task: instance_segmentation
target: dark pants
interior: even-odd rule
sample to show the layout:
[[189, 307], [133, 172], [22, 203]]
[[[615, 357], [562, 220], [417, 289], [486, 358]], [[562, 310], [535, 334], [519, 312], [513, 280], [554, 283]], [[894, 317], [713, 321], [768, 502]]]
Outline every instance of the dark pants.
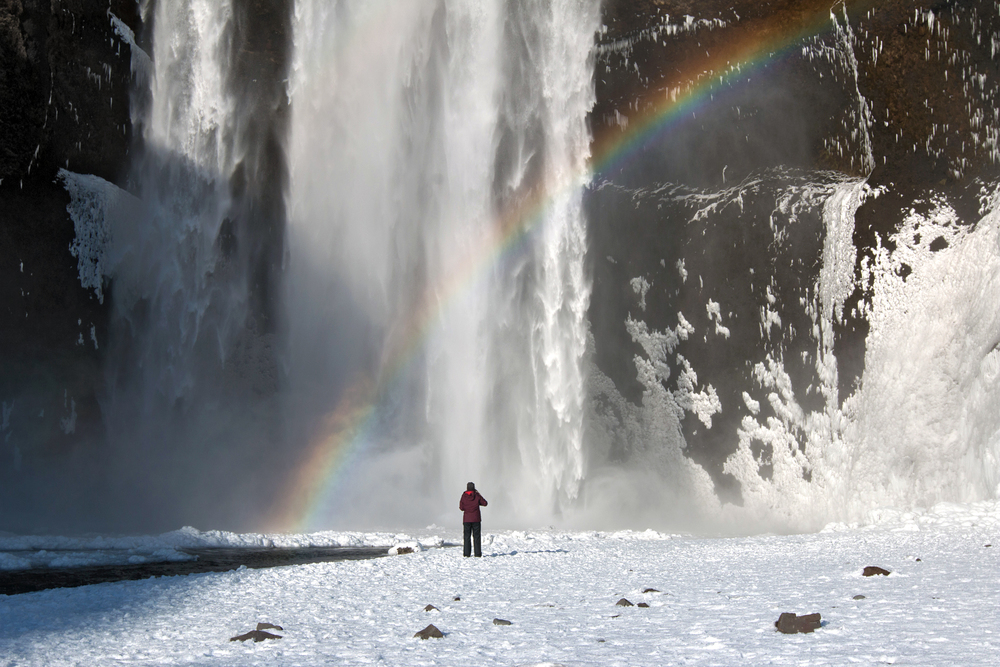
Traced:
[[472, 550], [472, 543], [474, 540], [475, 552], [475, 557], [482, 557], [481, 536], [481, 522], [463, 522], [464, 532], [464, 545], [463, 556], [470, 557]]

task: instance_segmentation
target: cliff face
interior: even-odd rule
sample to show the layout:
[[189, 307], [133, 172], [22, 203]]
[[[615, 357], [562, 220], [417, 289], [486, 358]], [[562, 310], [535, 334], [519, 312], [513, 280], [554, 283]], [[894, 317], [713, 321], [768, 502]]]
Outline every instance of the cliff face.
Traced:
[[[828, 400], [838, 406], [859, 387], [864, 369], [870, 292], [862, 271], [880, 248], [894, 248], [891, 238], [911, 212], [925, 213], [935, 206], [954, 211], [965, 226], [978, 221], [982, 182], [996, 177], [998, 160], [995, 102], [1000, 83], [994, 52], [1000, 24], [994, 4], [916, 1], [837, 3], [791, 0], [762, 3], [609, 0], [604, 7], [607, 30], [600, 36], [596, 68], [597, 104], [593, 114], [596, 154], [602, 171], [588, 197], [594, 293], [589, 310], [598, 367], [634, 406], [651, 396], [630, 359], [649, 356], [625, 320], [640, 320], [655, 332], [678, 330], [680, 312], [693, 329], [669, 354], [670, 378], [661, 382], [682, 403], [680, 425], [690, 455], [710, 471], [724, 497], [737, 500], [739, 488], [721, 469], [736, 445], [743, 418], [752, 414], [743, 392], [762, 403], [761, 421], [775, 415], [758, 365], [780, 361], [802, 411], [821, 410]], [[853, 218], [854, 286], [832, 322], [837, 396], [824, 396], [817, 359], [825, 345], [806, 304], [815, 302], [831, 222], [821, 203], [849, 176], [863, 176], [882, 196], [865, 197]], [[689, 397], [711, 386], [717, 393], [719, 410], [705, 424]], [[692, 391], [676, 387], [686, 362], [697, 375]], [[611, 454], [626, 460], [642, 446], [618, 442]], [[619, 154], [621, 144], [638, 133], [643, 139]], [[767, 475], [767, 446], [757, 450]], [[602, 154], [619, 155], [601, 166]], [[823, 197], [810, 202], [810, 187]]]
[[125, 0], [97, 3], [69, 0], [4, 0], [0, 5], [0, 314], [0, 395], [4, 408], [0, 434], [0, 456], [5, 470], [36, 465], [89, 450], [102, 433], [98, 396], [102, 384], [101, 355], [107, 329], [107, 306], [79, 284], [76, 258], [69, 252], [76, 233], [67, 211], [68, 194], [56, 180], [58, 168], [99, 175], [108, 181], [121, 183], [128, 170], [132, 132], [129, 109], [130, 51], [113, 28], [109, 12], [138, 30], [136, 3]]

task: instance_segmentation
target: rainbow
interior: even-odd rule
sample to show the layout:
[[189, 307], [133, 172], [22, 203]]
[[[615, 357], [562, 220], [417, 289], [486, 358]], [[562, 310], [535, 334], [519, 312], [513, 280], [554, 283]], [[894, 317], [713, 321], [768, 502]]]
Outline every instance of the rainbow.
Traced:
[[548, 182], [500, 213], [487, 234], [448, 279], [426, 292], [388, 345], [379, 377], [357, 377], [345, 390], [333, 410], [319, 424], [270, 522], [274, 530], [297, 532], [318, 529], [319, 513], [335, 505], [337, 488], [369, 445], [380, 407], [388, 392], [418, 357], [440, 316], [463, 290], [518, 247], [544, 219], [547, 208], [560, 196], [626, 164], [638, 151], [671, 131], [677, 122], [713, 102], [716, 92], [748, 78], [754, 71], [785, 56], [800, 45], [803, 39], [822, 33], [830, 24], [832, 11], [828, 6], [782, 28], [766, 25], [725, 46], [720, 52], [690, 65], [684, 85], [663, 86], [639, 105], [645, 110], [630, 120], [626, 131], [611, 131], [594, 139], [588, 172], [560, 182]]

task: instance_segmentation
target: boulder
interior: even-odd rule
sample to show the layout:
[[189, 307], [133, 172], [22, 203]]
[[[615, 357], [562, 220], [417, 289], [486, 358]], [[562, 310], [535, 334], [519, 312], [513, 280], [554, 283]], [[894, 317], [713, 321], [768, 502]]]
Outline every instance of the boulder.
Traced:
[[878, 575], [887, 576], [891, 573], [889, 571], [877, 566], [866, 566], [863, 571], [863, 576], [868, 577]]
[[630, 601], [625, 598], [621, 598], [620, 600], [616, 602], [616, 606], [628, 607], [635, 606]]
[[806, 633], [810, 633], [821, 626], [821, 615], [816, 613], [799, 616], [793, 613], [786, 612], [781, 614], [775, 625], [778, 631], [784, 634]]
[[636, 606], [640, 608], [649, 608], [649, 604], [645, 602], [641, 602], [636, 605]]
[[442, 632], [432, 624], [414, 634], [414, 638], [418, 637], [424, 640], [431, 638], [443, 638], [444, 636]]
[[439, 611], [438, 608], [431, 604], [428, 604], [424, 609], [425, 612], [435, 611]]
[[230, 638], [230, 641], [239, 641], [243, 642], [251, 639], [255, 642], [261, 642], [267, 639], [279, 639], [283, 637], [261, 630], [254, 630], [241, 635]]
[[512, 625], [512, 622], [508, 620], [498, 618], [494, 618], [493, 620], [493, 624], [496, 625], [503, 626], [507, 626]]

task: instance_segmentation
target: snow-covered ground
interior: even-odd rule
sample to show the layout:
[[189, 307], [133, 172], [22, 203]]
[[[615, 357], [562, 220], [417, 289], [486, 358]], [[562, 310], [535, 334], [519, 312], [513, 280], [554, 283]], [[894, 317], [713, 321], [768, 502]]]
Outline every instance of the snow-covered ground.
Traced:
[[[649, 532], [505, 532], [485, 534], [484, 559], [462, 559], [460, 549], [416, 547], [416, 553], [376, 559], [162, 578], [0, 597], [0, 665], [258, 665], [534, 665], [552, 663], [571, 665], [1000, 665], [1000, 552], [997, 502], [970, 505], [940, 505], [927, 511], [879, 513], [863, 526], [832, 525], [817, 534], [736, 538], [697, 538]], [[773, 628], [780, 612], [822, 613], [823, 626], [813, 634], [782, 635]], [[259, 621], [282, 625], [282, 640], [240, 643], [228, 639], [253, 629]], [[412, 634], [432, 623], [446, 635], [442, 639], [417, 640]], [[863, 578], [863, 567], [882, 566], [892, 574]], [[615, 606], [622, 596], [649, 608]], [[275, 536], [245, 536], [248, 545]], [[493, 625], [494, 617], [509, 620], [511, 625]], [[457, 541], [458, 530], [443, 537]]]
[[200, 531], [191, 527], [184, 528], [155, 536], [101, 536], [75, 537], [40, 535], [17, 535], [0, 532], [0, 570], [18, 570], [30, 568], [94, 566], [192, 560], [196, 558], [181, 551], [186, 548], [241, 547], [385, 547], [416, 542], [423, 548], [441, 546], [443, 540], [435, 535], [416, 538], [403, 534], [383, 532], [339, 532], [327, 531], [305, 534], [239, 534], [223, 531]]

